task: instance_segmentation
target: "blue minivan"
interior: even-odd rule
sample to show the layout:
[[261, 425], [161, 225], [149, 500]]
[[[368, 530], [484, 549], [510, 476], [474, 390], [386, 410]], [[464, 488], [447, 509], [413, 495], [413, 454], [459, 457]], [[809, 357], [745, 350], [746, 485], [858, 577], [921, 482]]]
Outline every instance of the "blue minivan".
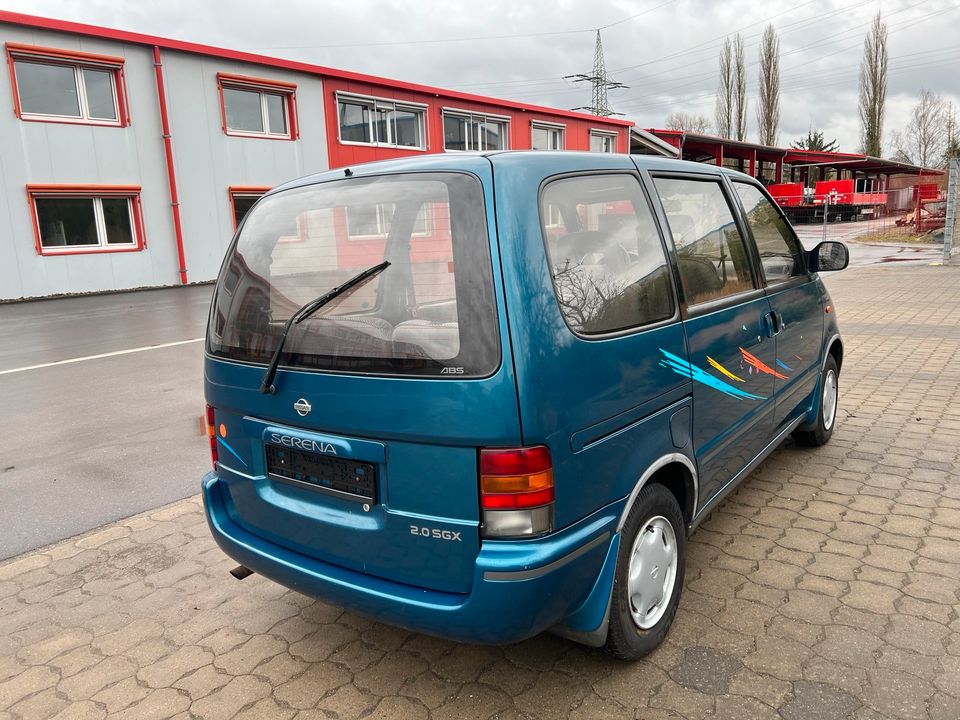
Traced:
[[660, 158], [565, 152], [500, 152], [424, 156], [329, 171], [280, 186], [261, 199], [242, 222], [225, 258], [213, 297], [206, 344], [205, 387], [214, 470], [202, 479], [206, 516], [219, 547], [249, 572], [388, 623], [467, 642], [510, 643], [550, 630], [629, 660], [646, 654], [663, 639], [674, 617], [683, 583], [686, 537], [726, 494], [790, 434], [803, 446], [827, 443], [835, 425], [843, 348], [831, 300], [817, 273], [846, 267], [847, 249], [829, 241], [805, 252], [788, 222], [757, 180], [726, 169]]

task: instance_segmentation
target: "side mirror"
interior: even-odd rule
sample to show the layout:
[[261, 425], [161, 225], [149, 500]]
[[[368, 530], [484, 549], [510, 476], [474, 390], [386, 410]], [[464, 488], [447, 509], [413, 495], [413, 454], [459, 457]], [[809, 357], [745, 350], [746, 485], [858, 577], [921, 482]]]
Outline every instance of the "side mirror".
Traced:
[[827, 241], [821, 243], [807, 253], [807, 261], [808, 267], [812, 272], [827, 271], [837, 271], [845, 269], [849, 263], [849, 253], [847, 247], [841, 242]]

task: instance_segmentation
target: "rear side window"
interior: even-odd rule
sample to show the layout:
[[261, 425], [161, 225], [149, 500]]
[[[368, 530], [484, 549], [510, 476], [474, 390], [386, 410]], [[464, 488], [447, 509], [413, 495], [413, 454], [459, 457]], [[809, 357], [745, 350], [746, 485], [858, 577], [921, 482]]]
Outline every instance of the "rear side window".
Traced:
[[499, 345], [482, 187], [473, 176], [453, 173], [428, 173], [339, 180], [285, 191], [262, 199], [248, 215], [217, 286], [207, 347], [214, 356], [256, 363], [268, 363], [284, 324], [300, 307], [386, 259], [392, 264], [376, 276], [341, 295], [291, 330], [280, 363], [285, 366], [366, 373], [450, 376], [485, 376], [499, 366]]
[[557, 180], [547, 186], [541, 196], [541, 215], [550, 270], [558, 303], [566, 322], [575, 332], [585, 335], [597, 335], [620, 331], [668, 319], [674, 315], [674, 301], [665, 252], [650, 208], [637, 179], [631, 175], [595, 175]]
[[743, 238], [736, 226], [733, 215], [718, 181], [693, 179], [655, 178], [655, 184], [665, 210], [676, 249], [679, 270], [687, 304], [693, 305], [723, 298], [754, 289], [753, 279]]
[[766, 280], [770, 283], [776, 283], [805, 274], [797, 240], [784, 218], [756, 186], [735, 181], [733, 185], [740, 199], [749, 225], [758, 249]]

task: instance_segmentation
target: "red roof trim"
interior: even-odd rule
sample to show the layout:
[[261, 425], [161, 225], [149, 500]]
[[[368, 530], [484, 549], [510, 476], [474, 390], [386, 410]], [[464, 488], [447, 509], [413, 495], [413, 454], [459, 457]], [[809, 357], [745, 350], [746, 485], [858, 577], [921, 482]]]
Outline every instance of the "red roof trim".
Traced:
[[102, 27], [81, 23], [0, 10], [0, 23], [5, 23], [84, 35], [143, 45], [156, 46], [166, 49], [221, 58], [348, 80], [475, 102], [500, 105], [524, 112], [537, 112], [624, 127], [634, 127], [633, 121], [593, 116], [588, 114], [487, 97], [355, 72], [342, 70], [303, 62], [278, 58], [129, 31]]

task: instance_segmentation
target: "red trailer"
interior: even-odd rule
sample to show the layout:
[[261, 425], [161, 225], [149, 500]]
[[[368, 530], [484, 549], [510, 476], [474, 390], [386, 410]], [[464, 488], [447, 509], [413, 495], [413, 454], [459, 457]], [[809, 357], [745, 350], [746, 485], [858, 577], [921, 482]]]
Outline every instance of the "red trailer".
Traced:
[[874, 192], [874, 180], [870, 178], [818, 181], [813, 188], [807, 188], [801, 183], [785, 183], [768, 186], [768, 190], [793, 223], [810, 222], [824, 217], [824, 206], [828, 207], [828, 220], [852, 220], [878, 216], [886, 205], [887, 197], [886, 192]]

